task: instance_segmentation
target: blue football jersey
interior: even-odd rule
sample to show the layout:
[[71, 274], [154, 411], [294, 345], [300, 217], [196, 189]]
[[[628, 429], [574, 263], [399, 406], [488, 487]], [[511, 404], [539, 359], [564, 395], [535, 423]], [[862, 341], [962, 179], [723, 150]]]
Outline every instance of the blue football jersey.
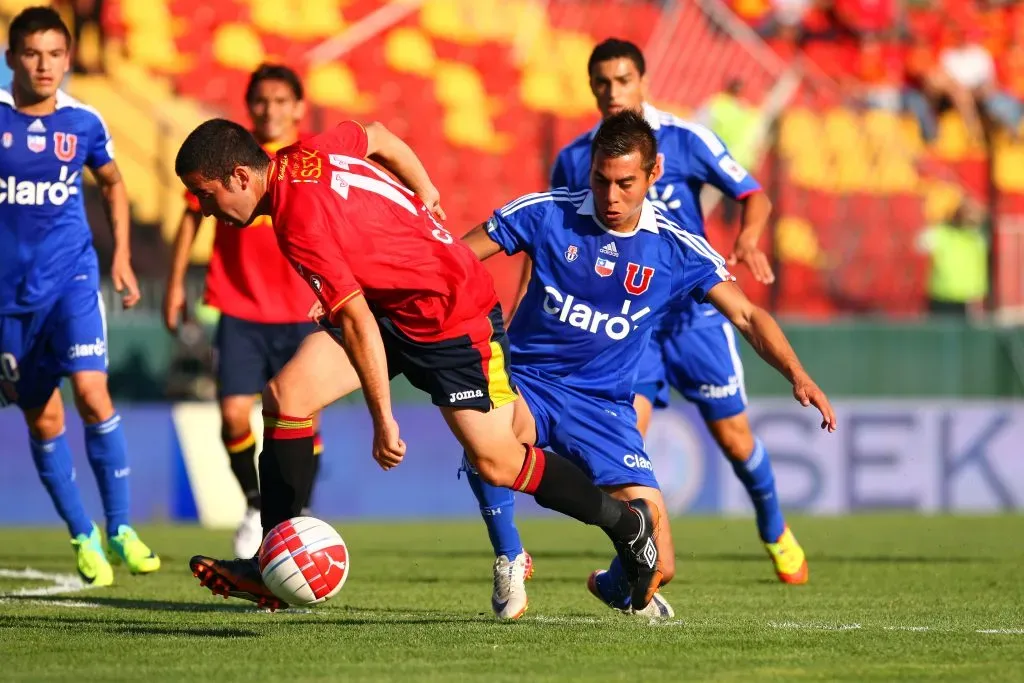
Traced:
[[[644, 103], [642, 112], [654, 131], [662, 160], [663, 175], [649, 191], [649, 200], [671, 220], [695, 235], [705, 236], [704, 219], [700, 203], [700, 192], [705, 183], [714, 186], [730, 198], [739, 199], [762, 189], [756, 180], [732, 158], [722, 140], [706, 127], [686, 121]], [[564, 187], [574, 191], [590, 188], [591, 143], [599, 125], [579, 137], [559, 152], [552, 171], [551, 187]], [[719, 325], [723, 322], [713, 307], [692, 302], [677, 309], [689, 325], [706, 323]]]
[[79, 272], [83, 259], [95, 259], [91, 232], [85, 216], [82, 188], [83, 167], [100, 168], [113, 160], [112, 144], [107, 128], [97, 111], [58, 91], [56, 112], [42, 116], [31, 116], [17, 111], [10, 91], [0, 89], [0, 255], [0, 314], [27, 312], [44, 308], [56, 298], [64, 284]]
[[593, 396], [615, 401], [630, 400], [638, 362], [657, 324], [671, 302], [685, 298], [702, 300], [715, 284], [731, 279], [723, 260], [702, 237], [686, 232], [663, 215], [645, 199], [637, 229], [629, 233], [613, 233], [598, 221], [590, 191], [572, 193], [565, 188], [521, 197], [494, 212], [487, 224], [488, 235], [509, 255], [523, 250], [532, 259], [532, 273], [528, 288], [508, 331], [515, 371], [534, 373]]

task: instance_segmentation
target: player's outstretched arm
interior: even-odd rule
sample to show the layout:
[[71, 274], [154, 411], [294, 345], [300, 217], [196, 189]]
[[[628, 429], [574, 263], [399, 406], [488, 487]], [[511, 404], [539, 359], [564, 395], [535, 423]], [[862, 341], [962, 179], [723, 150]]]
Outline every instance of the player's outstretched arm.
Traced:
[[499, 253], [502, 249], [500, 245], [489, 236], [488, 229], [488, 223], [482, 223], [473, 228], [461, 238], [463, 243], [472, 250], [479, 260], [483, 261]]
[[340, 340], [358, 376], [374, 425], [373, 457], [383, 469], [387, 470], [398, 465], [404, 456], [406, 448], [404, 442], [400, 439], [398, 425], [393, 416], [390, 395], [389, 375], [384, 346], [376, 319], [362, 296], [357, 296], [348, 301], [335, 315], [333, 321], [341, 331]]
[[172, 250], [172, 259], [163, 304], [164, 323], [169, 332], [176, 333], [179, 325], [179, 320], [188, 316], [184, 282], [190, 253], [195, 237], [202, 222], [202, 214], [186, 207], [181, 219]]
[[111, 161], [93, 171], [100, 187], [103, 198], [103, 206], [112, 230], [114, 246], [111, 274], [115, 290], [123, 293], [122, 301], [125, 308], [130, 308], [137, 304], [140, 298], [137, 280], [131, 265], [130, 236], [130, 205], [125, 184], [115, 161]]
[[827, 397], [806, 372], [785, 335], [775, 320], [768, 312], [752, 303], [734, 282], [723, 282], [714, 286], [707, 294], [707, 299], [737, 327], [763, 359], [774, 367], [792, 384], [794, 397], [804, 406], [812, 405], [818, 409], [822, 416], [821, 427], [831, 432], [836, 430], [836, 417]]
[[446, 220], [446, 216], [440, 205], [440, 194], [432, 182], [423, 164], [408, 144], [392, 133], [380, 122], [372, 122], [365, 127], [367, 138], [367, 157], [379, 163], [394, 174], [423, 201], [427, 208], [440, 220]]

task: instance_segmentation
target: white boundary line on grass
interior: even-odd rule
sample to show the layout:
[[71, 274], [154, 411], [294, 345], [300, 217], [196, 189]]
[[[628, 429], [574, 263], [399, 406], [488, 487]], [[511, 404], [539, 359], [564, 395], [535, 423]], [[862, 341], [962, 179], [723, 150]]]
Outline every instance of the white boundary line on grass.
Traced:
[[11, 600], [10, 598], [44, 597], [54, 595], [83, 592], [94, 587], [84, 583], [77, 575], [67, 574], [48, 573], [29, 568], [18, 570], [4, 569], [0, 568], [0, 578], [11, 579], [22, 579], [36, 581], [50, 581], [53, 585], [34, 588], [21, 588], [6, 592], [0, 594], [0, 603], [13, 603], [39, 605], [59, 607], [96, 608], [99, 604], [76, 601], [53, 601]]

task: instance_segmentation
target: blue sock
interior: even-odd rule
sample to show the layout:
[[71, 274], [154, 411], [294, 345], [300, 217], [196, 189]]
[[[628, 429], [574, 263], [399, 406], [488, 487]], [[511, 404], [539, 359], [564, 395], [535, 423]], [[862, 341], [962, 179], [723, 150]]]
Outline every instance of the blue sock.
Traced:
[[744, 462], [732, 461], [733, 470], [746, 489], [755, 508], [758, 531], [763, 542], [774, 543], [784, 531], [785, 525], [776, 490], [774, 476], [769, 456], [760, 439], [755, 439], [755, 447], [749, 459]]
[[42, 482], [49, 494], [59, 515], [67, 525], [69, 532], [73, 538], [80, 534], [89, 535], [92, 530], [92, 522], [85, 510], [75, 480], [71, 453], [63, 431], [58, 437], [40, 442], [30, 437], [30, 447], [36, 468]]
[[129, 478], [130, 470], [127, 459], [127, 447], [119, 415], [115, 413], [112, 417], [102, 422], [85, 426], [85, 442], [88, 459], [97, 482], [105, 513], [108, 537], [117, 536], [119, 526], [129, 524]]
[[479, 504], [481, 514], [487, 528], [489, 537], [496, 557], [503, 555], [512, 560], [524, 551], [514, 520], [514, 494], [511, 489], [493, 486], [483, 481], [464, 456], [461, 472], [465, 472], [470, 486]]
[[624, 609], [629, 606], [631, 590], [626, 575], [617, 555], [612, 561], [607, 571], [597, 577], [596, 581], [599, 591], [606, 601], [612, 602], [617, 609]]

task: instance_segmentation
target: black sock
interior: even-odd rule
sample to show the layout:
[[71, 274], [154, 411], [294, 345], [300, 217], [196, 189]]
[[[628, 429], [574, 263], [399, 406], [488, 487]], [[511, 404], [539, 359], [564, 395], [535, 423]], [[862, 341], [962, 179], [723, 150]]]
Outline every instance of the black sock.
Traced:
[[614, 540], [627, 542], [633, 540], [640, 531], [640, 520], [624, 503], [612, 497], [593, 484], [583, 471], [561, 456], [533, 447], [528, 447], [523, 467], [513, 486], [517, 490], [532, 494], [539, 505], [567, 515], [584, 523], [601, 527]]
[[259, 468], [262, 504], [261, 517], [265, 536], [277, 524], [300, 515], [310, 495], [313, 481], [315, 462], [313, 447], [312, 421], [264, 414], [265, 426], [264, 449], [260, 457]]
[[231, 468], [245, 496], [248, 507], [259, 509], [261, 504], [255, 457], [256, 448], [255, 439], [250, 431], [240, 437], [230, 437], [222, 432], [222, 440], [228, 453]]

